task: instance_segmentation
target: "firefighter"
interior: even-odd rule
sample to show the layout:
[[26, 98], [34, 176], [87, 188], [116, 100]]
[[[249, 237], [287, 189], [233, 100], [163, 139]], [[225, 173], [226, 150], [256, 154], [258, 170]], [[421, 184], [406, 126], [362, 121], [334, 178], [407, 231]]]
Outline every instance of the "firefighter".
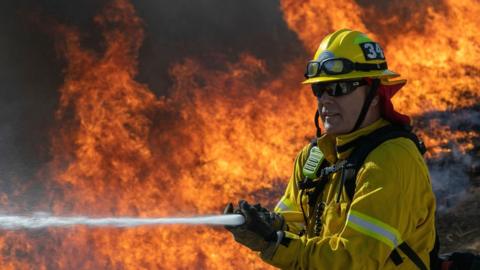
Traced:
[[[428, 170], [422, 155], [424, 151], [423, 145], [410, 130], [410, 118], [394, 110], [390, 99], [406, 82], [395, 78], [400, 75], [388, 69], [384, 53], [380, 45], [361, 32], [344, 29], [330, 34], [323, 39], [313, 59], [307, 65], [304, 84], [309, 84], [318, 102], [318, 110], [316, 115], [317, 139], [303, 148], [296, 157], [293, 172], [284, 194], [273, 211], [269, 211], [260, 205], [251, 205], [245, 201], [240, 201], [237, 207], [229, 203], [223, 213], [240, 213], [247, 219], [244, 225], [226, 228], [232, 233], [236, 241], [257, 252], [264, 261], [274, 266], [285, 269], [430, 269], [429, 253], [434, 249], [435, 237], [434, 213], [436, 207]], [[292, 213], [299, 213], [300, 219], [289, 219]], [[322, 135], [318, 122], [320, 117], [324, 128]]]

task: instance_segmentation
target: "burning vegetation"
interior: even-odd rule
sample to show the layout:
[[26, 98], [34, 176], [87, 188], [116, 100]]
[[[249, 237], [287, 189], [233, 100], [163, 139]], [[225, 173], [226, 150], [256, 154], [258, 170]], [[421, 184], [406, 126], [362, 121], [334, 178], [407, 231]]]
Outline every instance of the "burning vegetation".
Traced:
[[[472, 0], [458, 1], [393, 2], [388, 4], [377, 1], [336, 1], [328, 4], [321, 1], [281, 1], [281, 9], [286, 23], [303, 44], [306, 53], [290, 58], [273, 74], [263, 59], [245, 50], [233, 61], [219, 53], [209, 61], [185, 57], [169, 66], [170, 88], [160, 94], [138, 79], [139, 52], [149, 28], [128, 0], [112, 0], [94, 17], [95, 31], [101, 32], [102, 42], [93, 49], [84, 42], [85, 34], [71, 25], [54, 23], [56, 50], [65, 63], [54, 125], [51, 129], [51, 159], [37, 175], [45, 197], [31, 210], [48, 211], [55, 215], [122, 216], [153, 217], [219, 213], [226, 202], [243, 198], [272, 206], [281, 195], [291, 171], [296, 152], [314, 136], [313, 116], [316, 104], [309, 90], [300, 86], [305, 62], [325, 34], [340, 27], [358, 29], [376, 38], [383, 46], [391, 69], [400, 72], [409, 82], [394, 98], [395, 106], [415, 119], [417, 131], [428, 147], [427, 157], [440, 209], [458, 209], [457, 201], [465, 198], [475, 202], [473, 212], [468, 212], [468, 218], [478, 220], [478, 196], [480, 111], [479, 105], [480, 87], [480, 41], [476, 32], [479, 22], [480, 6]], [[227, 233], [217, 228], [176, 226], [121, 229], [90, 229], [86, 227], [0, 232], [0, 265], [4, 269], [269, 269], [254, 254], [236, 244]], [[455, 235], [468, 234], [470, 242], [461, 247], [479, 250], [478, 226], [447, 215], [445, 221], [456, 225], [459, 233], [453, 235], [442, 222], [440, 228], [445, 238], [443, 243], [456, 242]], [[1, 197], [3, 207], [11, 205], [12, 195], [4, 192]], [[222, 68], [215, 68], [215, 63], [222, 63]]]

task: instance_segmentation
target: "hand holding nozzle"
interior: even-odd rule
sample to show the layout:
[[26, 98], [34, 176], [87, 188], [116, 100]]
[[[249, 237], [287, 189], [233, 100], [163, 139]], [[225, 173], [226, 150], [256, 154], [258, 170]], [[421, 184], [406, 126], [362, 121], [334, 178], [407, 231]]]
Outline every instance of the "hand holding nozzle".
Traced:
[[[256, 204], [251, 207], [256, 209], [261, 217], [270, 224], [277, 230], [289, 230], [286, 224], [287, 222], [304, 223], [304, 218], [302, 212], [294, 211], [271, 212], [264, 208], [260, 204]], [[231, 224], [223, 224], [225, 225], [236, 226], [245, 224], [245, 218], [241, 211], [237, 210], [240, 208], [235, 209], [232, 203], [229, 203], [224, 210], [224, 215], [234, 216], [238, 215], [242, 216], [236, 218], [232, 220]], [[242, 224], [239, 222], [243, 220]], [[240, 205], [241, 200], [238, 204]]]
[[236, 241], [254, 251], [263, 251], [267, 249], [272, 242], [276, 242], [277, 238], [276, 231], [271, 224], [267, 222], [265, 214], [259, 212], [260, 208], [250, 206], [246, 201], [242, 200], [238, 203], [238, 208], [234, 208], [230, 202], [224, 210], [224, 215], [239, 214], [244, 216], [245, 220], [244, 224], [237, 226], [225, 226], [225, 228], [233, 234], [235, 241]]
[[283, 237], [284, 231], [288, 231], [288, 227], [285, 222], [303, 222], [303, 214], [300, 212], [287, 211], [279, 213], [269, 211], [258, 204], [252, 206], [243, 200], [239, 202], [237, 209], [230, 202], [226, 207], [224, 211], [225, 215], [241, 214], [245, 219], [245, 223], [238, 226], [225, 226], [225, 228], [231, 232], [237, 242], [248, 247], [254, 251], [260, 251], [263, 255], [268, 254], [272, 255], [279, 243]]

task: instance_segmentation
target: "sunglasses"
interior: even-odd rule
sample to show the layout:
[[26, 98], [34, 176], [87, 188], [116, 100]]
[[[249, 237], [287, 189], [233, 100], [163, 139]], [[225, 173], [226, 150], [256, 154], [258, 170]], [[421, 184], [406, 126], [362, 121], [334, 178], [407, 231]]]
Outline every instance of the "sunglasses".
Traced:
[[348, 59], [344, 58], [330, 58], [320, 61], [309, 61], [307, 65], [306, 71], [304, 75], [307, 79], [310, 78], [316, 77], [323, 72], [328, 75], [334, 75], [345, 74], [349, 73], [353, 71], [361, 71], [384, 70], [388, 68], [386, 62], [376, 64], [370, 63], [361, 63], [353, 62]]
[[347, 95], [351, 93], [359, 87], [363, 85], [369, 84], [364, 80], [358, 81], [341, 81], [322, 83], [317, 83], [311, 84], [312, 90], [314, 95], [319, 98], [325, 93], [332, 97], [337, 97]]

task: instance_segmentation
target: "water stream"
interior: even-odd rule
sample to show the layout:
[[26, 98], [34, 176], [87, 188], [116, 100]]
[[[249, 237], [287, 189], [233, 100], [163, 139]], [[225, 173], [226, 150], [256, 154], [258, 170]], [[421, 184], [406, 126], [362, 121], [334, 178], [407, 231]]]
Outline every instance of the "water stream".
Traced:
[[232, 226], [244, 224], [245, 220], [243, 216], [238, 214], [187, 217], [176, 217], [154, 218], [119, 217], [92, 218], [83, 216], [74, 216], [70, 217], [60, 216], [53, 216], [43, 213], [30, 216], [0, 215], [0, 229], [7, 230], [30, 229], [35, 229], [51, 227], [69, 227], [81, 225], [92, 227], [132, 227], [150, 225], [170, 225], [174, 224], [195, 225], [230, 225]]

